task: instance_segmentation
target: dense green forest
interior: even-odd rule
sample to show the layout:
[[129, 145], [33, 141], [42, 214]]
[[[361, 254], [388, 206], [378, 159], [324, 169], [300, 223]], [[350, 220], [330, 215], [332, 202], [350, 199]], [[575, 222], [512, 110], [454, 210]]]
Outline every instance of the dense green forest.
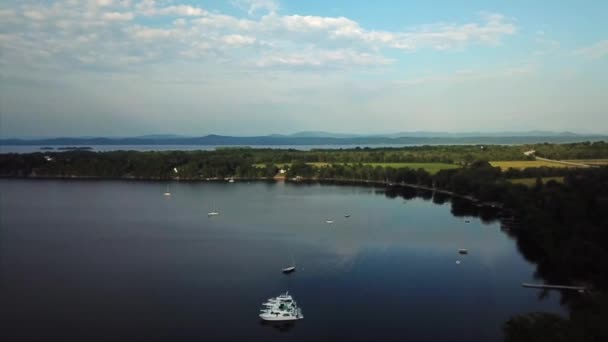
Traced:
[[[443, 146], [419, 146], [399, 148], [363, 148], [331, 150], [313, 150], [309, 151], [241, 148], [225, 148], [214, 151], [174, 151], [152, 152], [121, 151], [103, 152], [79, 151], [34, 153], [28, 154], [0, 154], [0, 175], [9, 176], [57, 176], [62, 177], [79, 176], [84, 177], [141, 178], [160, 179], [177, 178], [194, 180], [196, 179], [233, 177], [250, 178], [270, 177], [276, 173], [276, 164], [293, 163], [290, 175], [307, 177], [367, 179], [411, 182], [412, 173], [397, 175], [398, 171], [386, 167], [382, 168], [358, 164], [369, 163], [440, 162], [461, 165], [468, 165], [474, 161], [494, 161], [533, 160], [532, 156], [524, 156], [523, 151], [536, 150], [539, 155], [560, 159], [608, 158], [608, 143], [602, 142], [557, 145], [549, 144], [518, 146], [502, 146], [498, 145], [482, 146], [469, 145]], [[512, 170], [507, 177], [536, 177], [538, 173], [553, 176], [562, 176], [566, 170], [548, 169], [540, 171], [522, 171]], [[333, 165], [328, 168], [318, 168], [314, 170], [302, 166], [303, 163], [328, 163]], [[173, 171], [174, 167], [180, 169], [176, 175]], [[258, 165], [268, 165], [264, 168], [256, 167]], [[50, 162], [47, 157], [53, 158]]]
[[560, 159], [564, 160], [573, 159], [587, 159], [606, 158], [608, 151], [608, 143], [604, 142], [582, 142], [584, 143], [566, 144], [538, 144], [529, 147], [534, 150], [538, 156], [550, 159]]

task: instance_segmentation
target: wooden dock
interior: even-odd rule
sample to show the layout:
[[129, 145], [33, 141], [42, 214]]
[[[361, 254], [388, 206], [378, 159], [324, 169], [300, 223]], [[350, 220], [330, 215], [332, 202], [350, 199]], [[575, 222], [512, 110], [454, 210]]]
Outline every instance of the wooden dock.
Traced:
[[581, 292], [585, 292], [587, 290], [585, 287], [581, 286], [572, 286], [556, 285], [538, 284], [522, 283], [522, 287], [531, 288], [551, 289], [562, 290], [573, 290]]

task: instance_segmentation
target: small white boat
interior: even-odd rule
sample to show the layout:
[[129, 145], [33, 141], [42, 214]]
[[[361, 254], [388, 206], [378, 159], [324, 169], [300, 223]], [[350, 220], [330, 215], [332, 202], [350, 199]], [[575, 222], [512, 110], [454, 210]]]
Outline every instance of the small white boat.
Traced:
[[328, 224], [332, 224], [335, 222], [332, 220], [326, 220], [325, 222]]
[[164, 193], [164, 196], [171, 196], [170, 188], [169, 185], [167, 185], [166, 190]]
[[234, 178], [233, 180], [232, 178], [227, 181], [230, 183], [234, 183]]
[[220, 215], [220, 214], [215, 207], [215, 203], [214, 201], [213, 209], [212, 211], [208, 213], [208, 217]]
[[[291, 260], [291, 265], [282, 269], [281, 268], [282, 273], [287, 274], [294, 272], [296, 269], [296, 264], [294, 259], [292, 255]], [[285, 294], [288, 295], [288, 293]]]
[[283, 268], [281, 271], [286, 274], [288, 274], [293, 272], [297, 269], [296, 268], [295, 266], [291, 266], [289, 267]]
[[346, 218], [348, 218], [352, 215], [348, 214], [345, 214], [344, 217]]

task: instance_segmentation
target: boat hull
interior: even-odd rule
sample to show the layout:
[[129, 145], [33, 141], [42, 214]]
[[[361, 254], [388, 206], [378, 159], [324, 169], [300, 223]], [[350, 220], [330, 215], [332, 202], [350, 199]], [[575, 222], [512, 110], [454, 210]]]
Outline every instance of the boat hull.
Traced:
[[296, 268], [294, 267], [290, 267], [282, 269], [282, 272], [286, 274], [288, 274], [294, 272], [295, 272]]
[[286, 317], [267, 315], [259, 315], [260, 318], [265, 321], [294, 321], [304, 318], [292, 317]]

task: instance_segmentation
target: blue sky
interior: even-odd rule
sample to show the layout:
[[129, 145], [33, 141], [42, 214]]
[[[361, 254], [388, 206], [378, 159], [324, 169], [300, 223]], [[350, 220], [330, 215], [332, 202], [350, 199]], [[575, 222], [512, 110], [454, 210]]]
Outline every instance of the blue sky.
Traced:
[[543, 130], [608, 133], [608, 26], [605, 22], [608, 1], [444, 1], [422, 2], [388, 1], [287, 1], [263, 0], [201, 1], [158, 0], [22, 1], [8, 0], [0, 4], [0, 133], [4, 136], [30, 136], [133, 135], [159, 133], [251, 135], [316, 130], [350, 133], [382, 133], [404, 131], [508, 131]]

